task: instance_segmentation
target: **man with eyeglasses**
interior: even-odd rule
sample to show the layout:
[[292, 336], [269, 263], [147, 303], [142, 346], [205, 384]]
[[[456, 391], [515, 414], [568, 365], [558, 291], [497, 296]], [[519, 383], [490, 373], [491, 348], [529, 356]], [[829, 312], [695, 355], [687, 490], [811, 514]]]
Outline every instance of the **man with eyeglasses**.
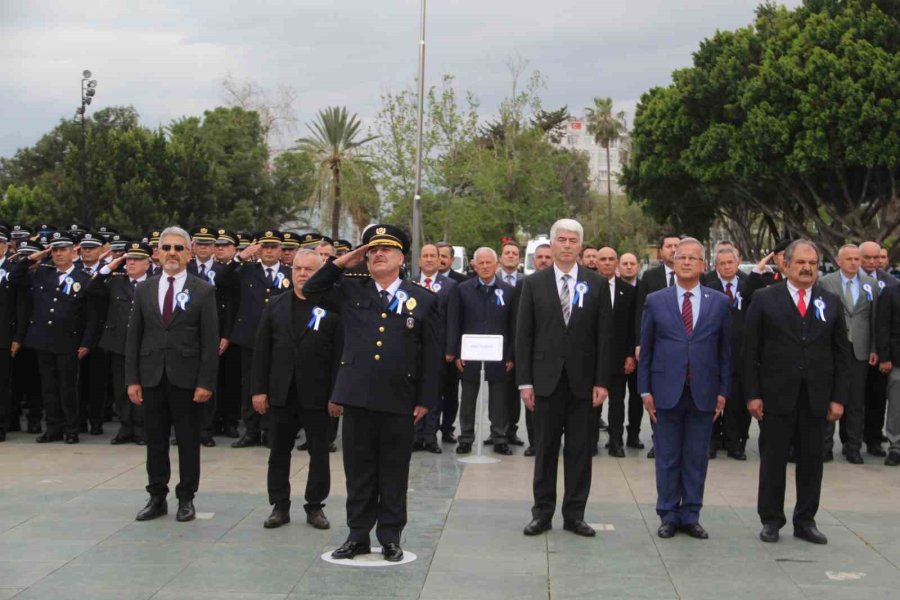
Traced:
[[177, 227], [170, 227], [162, 232], [159, 247], [164, 272], [137, 285], [126, 338], [125, 359], [125, 376], [129, 400], [144, 408], [149, 501], [136, 517], [138, 521], [152, 520], [166, 514], [170, 475], [169, 450], [169, 431], [174, 426], [178, 448], [180, 480], [175, 490], [178, 501], [177, 521], [183, 522], [195, 519], [193, 500], [199, 486], [200, 472], [200, 430], [204, 404], [210, 400], [216, 386], [218, 366], [218, 330], [215, 288], [206, 281], [188, 273], [186, 268], [191, 256], [189, 233]]
[[243, 437], [231, 444], [231, 448], [243, 448], [266, 444], [267, 418], [254, 410], [251, 397], [253, 353], [258, 324], [263, 311], [273, 297], [292, 289], [291, 269], [281, 263], [283, 236], [279, 231], [267, 230], [257, 234], [254, 241], [236, 256], [219, 277], [219, 285], [240, 289], [239, 307], [229, 342], [241, 346], [242, 396], [241, 411], [245, 429]]

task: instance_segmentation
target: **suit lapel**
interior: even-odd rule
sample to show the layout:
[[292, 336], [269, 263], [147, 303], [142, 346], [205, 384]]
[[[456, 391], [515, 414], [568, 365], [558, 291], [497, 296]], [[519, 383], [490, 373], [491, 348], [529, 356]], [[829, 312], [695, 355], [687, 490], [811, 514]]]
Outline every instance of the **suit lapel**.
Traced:
[[152, 293], [150, 299], [152, 303], [154, 313], [163, 327], [167, 327], [162, 317], [162, 314], [159, 302], [159, 290], [161, 283], [161, 275], [153, 279], [149, 285]]
[[555, 300], [556, 310], [553, 311], [559, 324], [565, 329], [567, 325], [563, 316], [561, 303], [559, 297], [559, 291], [557, 287], [555, 271], [555, 267], [552, 266], [547, 268], [548, 273], [547, 277], [546, 292], [550, 294], [551, 300]]
[[678, 285], [666, 287], [664, 292], [666, 299], [665, 303], [672, 316], [679, 325], [676, 327], [682, 337], [688, 338], [687, 333], [684, 328], [680, 307], [678, 300], [678, 287]]

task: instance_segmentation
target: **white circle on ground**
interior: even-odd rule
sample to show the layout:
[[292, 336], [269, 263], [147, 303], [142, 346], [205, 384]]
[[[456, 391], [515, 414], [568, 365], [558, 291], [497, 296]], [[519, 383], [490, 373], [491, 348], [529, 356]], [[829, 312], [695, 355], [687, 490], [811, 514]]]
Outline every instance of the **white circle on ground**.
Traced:
[[470, 464], [496, 464], [502, 461], [499, 459], [483, 456], [467, 456], [469, 457], [458, 458], [457, 461], [461, 463]]
[[338, 559], [332, 558], [332, 551], [328, 551], [321, 555], [321, 559], [328, 563], [339, 566], [364, 568], [377, 567], [392, 567], [399, 566], [413, 562], [417, 559], [417, 555], [404, 549], [404, 555], [402, 560], [397, 562], [391, 562], [384, 560], [380, 551], [373, 549], [372, 553], [358, 555], [352, 559]]

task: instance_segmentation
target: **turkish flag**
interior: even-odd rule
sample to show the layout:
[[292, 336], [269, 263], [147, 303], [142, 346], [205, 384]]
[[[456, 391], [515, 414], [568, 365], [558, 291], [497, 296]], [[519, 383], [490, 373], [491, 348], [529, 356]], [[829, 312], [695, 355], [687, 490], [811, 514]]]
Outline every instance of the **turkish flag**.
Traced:
[[580, 130], [582, 127], [582, 123], [580, 122], [572, 122], [570, 125], [571, 128], [575, 130]]

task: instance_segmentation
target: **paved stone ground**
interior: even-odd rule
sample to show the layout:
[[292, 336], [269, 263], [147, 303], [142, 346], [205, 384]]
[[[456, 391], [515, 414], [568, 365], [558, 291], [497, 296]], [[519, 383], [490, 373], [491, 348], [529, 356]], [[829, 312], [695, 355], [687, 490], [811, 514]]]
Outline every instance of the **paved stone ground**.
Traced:
[[559, 516], [553, 531], [533, 539], [520, 532], [529, 519], [532, 460], [517, 454], [496, 465], [460, 465], [449, 447], [444, 455], [414, 454], [409, 493], [410, 520], [402, 545], [420, 557], [411, 564], [390, 568], [349, 568], [326, 564], [319, 556], [344, 541], [347, 531], [343, 518], [344, 484], [340, 453], [332, 455], [333, 495], [326, 510], [334, 526], [330, 531], [317, 531], [303, 523], [301, 503], [308, 463], [305, 453], [294, 453], [292, 482], [295, 492], [295, 523], [278, 530], [263, 530], [262, 523], [269, 511], [265, 495], [266, 449], [231, 450], [223, 437], [218, 448], [204, 449], [201, 488], [195, 505], [203, 518], [187, 524], [176, 523], [172, 504], [168, 518], [141, 524], [132, 519], [145, 502], [144, 448], [109, 446], [110, 433], [100, 437], [83, 436], [80, 446], [36, 445], [31, 435], [13, 434], [0, 448], [0, 599], [219, 599], [276, 600], [375, 598], [563, 600], [581, 598], [764, 598], [768, 600], [800, 598], [900, 599], [900, 473], [871, 458], [860, 468], [839, 460], [826, 466], [823, 503], [818, 523], [831, 542], [822, 548], [792, 538], [789, 525], [778, 545], [761, 544], [755, 506], [758, 459], [754, 443], [746, 464], [723, 458], [711, 462], [702, 521], [712, 537], [703, 542], [680, 535], [670, 541], [656, 538], [654, 464], [633, 450], [626, 459], [595, 458], [587, 520], [601, 529], [595, 539], [583, 539], [562, 530]]

